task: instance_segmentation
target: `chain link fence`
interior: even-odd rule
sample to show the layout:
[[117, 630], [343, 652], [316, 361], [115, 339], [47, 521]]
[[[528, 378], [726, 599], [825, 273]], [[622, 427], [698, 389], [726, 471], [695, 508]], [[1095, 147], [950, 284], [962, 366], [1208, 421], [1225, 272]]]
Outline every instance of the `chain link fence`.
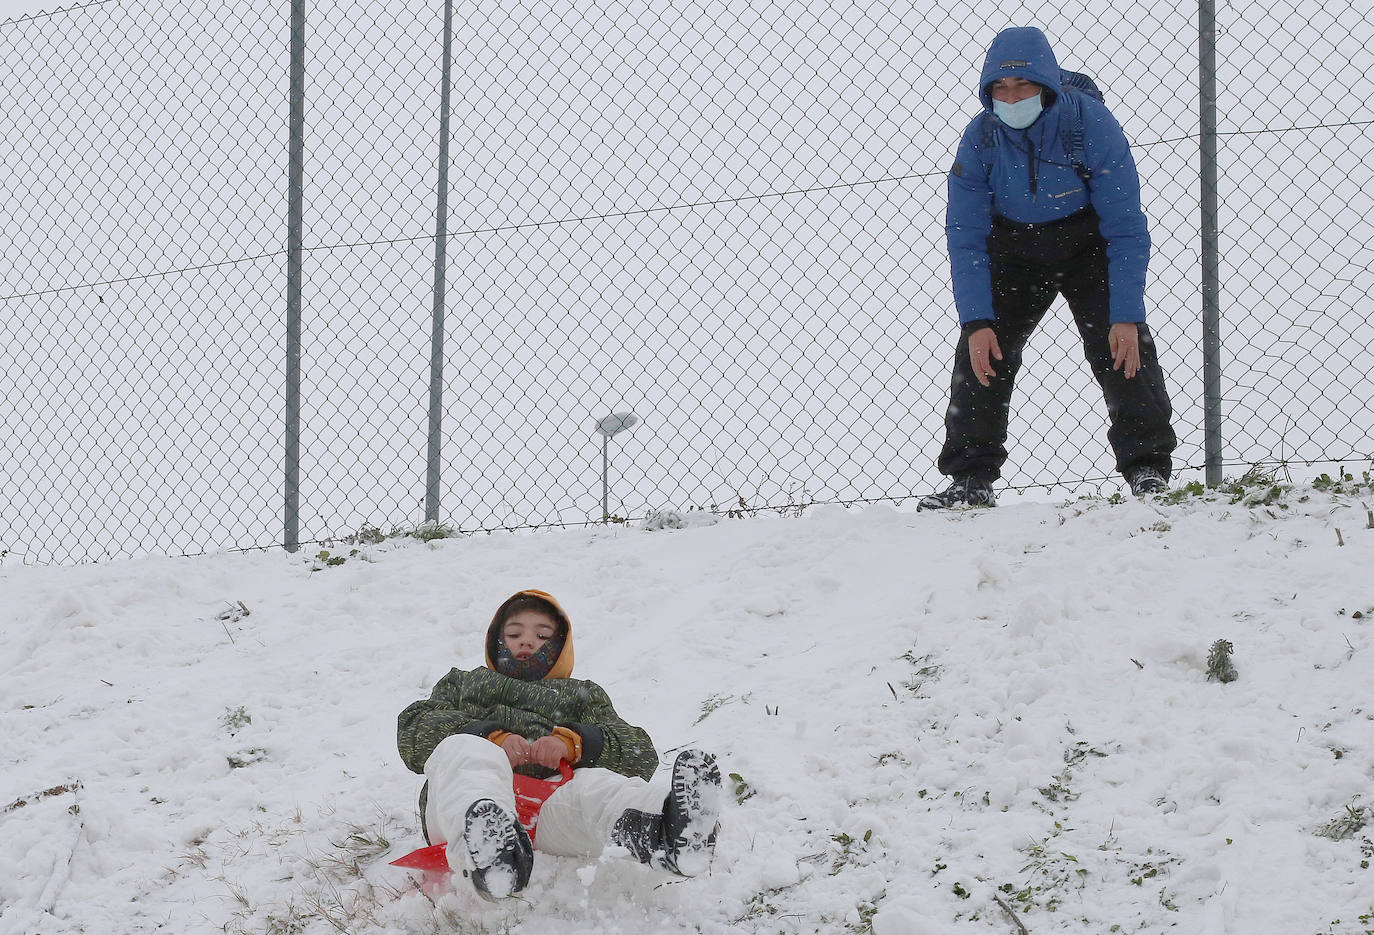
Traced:
[[[642, 421], [608, 443], [610, 513], [632, 517], [660, 508], [784, 508], [812, 502], [900, 501], [933, 488], [956, 329], [943, 232], [945, 174], [960, 133], [976, 111], [976, 75], [997, 29], [1033, 22], [1047, 31], [1064, 66], [1094, 74], [1133, 143], [1155, 245], [1146, 300], [1175, 403], [1183, 477], [1204, 460], [1197, 6], [1127, 2], [898, 5], [624, 0], [608, 4], [455, 2], [439, 520], [464, 531], [602, 520], [602, 415], [630, 411]], [[4, 179], [0, 341], [0, 552], [28, 564], [267, 546], [282, 542], [289, 18], [280, 2], [107, 1], [0, 23]], [[1217, 9], [1224, 451], [1229, 462], [1366, 462], [1374, 451], [1368, 347], [1374, 346], [1374, 131], [1363, 103], [1374, 96], [1366, 49], [1374, 43], [1374, 12], [1342, 2], [1242, 2]], [[307, 7], [299, 519], [303, 542], [419, 523], [425, 516], [443, 4], [319, 2]], [[1061, 302], [1033, 338], [1014, 404], [1008, 486], [1059, 491], [1111, 487], [1104, 407]]]

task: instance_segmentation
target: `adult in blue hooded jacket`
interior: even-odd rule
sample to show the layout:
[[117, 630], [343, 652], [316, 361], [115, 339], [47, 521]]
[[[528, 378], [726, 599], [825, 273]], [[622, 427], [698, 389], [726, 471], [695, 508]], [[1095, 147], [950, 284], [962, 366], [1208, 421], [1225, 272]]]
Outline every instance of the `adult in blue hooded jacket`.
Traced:
[[[953, 481], [948, 489], [922, 499], [921, 508], [995, 504], [993, 486], [1005, 462], [1009, 406], [1025, 343], [1057, 295], [1064, 295], [1079, 330], [1086, 358], [1103, 392], [1111, 424], [1108, 434], [1118, 469], [1138, 496], [1163, 490], [1170, 475], [1176, 438], [1171, 426], [1171, 404], [1145, 319], [1144, 289], [1151, 241], [1141, 204], [1138, 174], [1124, 133], [1105, 105], [1087, 94], [1061, 87], [1061, 69], [1046, 37], [1038, 28], [1022, 27], [1001, 31], [990, 45], [977, 90], [984, 109], [965, 131], [948, 179], [947, 235], [955, 299], [961, 327], [952, 375], [944, 445], [937, 467]], [[1065, 142], [1069, 128], [1082, 123], [1081, 166], [1076, 165]]]

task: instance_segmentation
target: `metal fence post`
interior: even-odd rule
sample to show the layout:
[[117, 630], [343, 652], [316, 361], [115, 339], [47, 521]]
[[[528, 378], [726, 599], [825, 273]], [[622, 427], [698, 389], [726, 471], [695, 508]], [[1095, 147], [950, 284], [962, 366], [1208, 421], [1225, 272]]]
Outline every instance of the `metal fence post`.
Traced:
[[292, 553], [299, 548], [299, 474], [302, 272], [304, 91], [305, 77], [304, 54], [305, 0], [291, 0], [290, 17], [290, 50], [288, 152], [286, 370], [285, 378], [284, 503], [284, 548]]
[[434, 523], [438, 521], [440, 506], [441, 446], [445, 317], [447, 208], [449, 161], [452, 39], [452, 0], [445, 0], [444, 13], [436, 217], [434, 285], [432, 321], [425, 512], [426, 522]]
[[1199, 0], [1199, 92], [1201, 243], [1202, 275], [1203, 333], [1204, 444], [1207, 486], [1214, 487], [1222, 482], [1222, 444], [1219, 240], [1217, 181], [1216, 50], [1215, 0]]

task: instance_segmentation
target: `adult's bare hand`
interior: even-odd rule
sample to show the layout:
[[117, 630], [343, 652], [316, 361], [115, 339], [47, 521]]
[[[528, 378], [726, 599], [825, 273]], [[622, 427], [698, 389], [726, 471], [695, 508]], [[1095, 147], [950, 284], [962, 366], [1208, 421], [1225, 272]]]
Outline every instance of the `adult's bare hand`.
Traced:
[[973, 332], [968, 338], [968, 344], [973, 373], [983, 387], [990, 386], [990, 377], [997, 375], [991, 364], [991, 359], [1002, 360], [1002, 353], [995, 332], [990, 326]]
[[1124, 376], [1128, 379], [1134, 378], [1140, 367], [1139, 331], [1135, 322], [1119, 322], [1112, 325], [1109, 334], [1109, 348], [1113, 357], [1113, 370], [1123, 369]]

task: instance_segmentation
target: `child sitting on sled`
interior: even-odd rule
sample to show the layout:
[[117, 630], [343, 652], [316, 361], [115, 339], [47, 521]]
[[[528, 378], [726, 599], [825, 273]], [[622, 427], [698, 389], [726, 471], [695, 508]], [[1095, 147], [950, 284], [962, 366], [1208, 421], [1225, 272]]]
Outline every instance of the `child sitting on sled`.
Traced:
[[543, 778], [556, 774], [561, 760], [572, 766], [572, 777], [554, 790], [538, 812], [537, 849], [554, 855], [595, 857], [608, 845], [622, 847], [642, 863], [687, 877], [706, 871], [715, 848], [721, 777], [713, 755], [689, 749], [679, 753], [666, 783], [650, 782], [659, 759], [647, 732], [622, 720], [599, 684], [571, 678], [574, 654], [570, 618], [550, 594], [533, 589], [517, 592], [497, 609], [486, 635], [486, 668], [451, 670], [435, 686], [429, 698], [409, 705], [398, 717], [398, 748], [406, 767], [427, 777], [420, 804], [426, 840], [445, 844], [450, 868], [465, 868], [478, 894], [496, 900], [518, 894], [530, 879], [535, 844], [518, 821], [512, 782], [514, 773]]

